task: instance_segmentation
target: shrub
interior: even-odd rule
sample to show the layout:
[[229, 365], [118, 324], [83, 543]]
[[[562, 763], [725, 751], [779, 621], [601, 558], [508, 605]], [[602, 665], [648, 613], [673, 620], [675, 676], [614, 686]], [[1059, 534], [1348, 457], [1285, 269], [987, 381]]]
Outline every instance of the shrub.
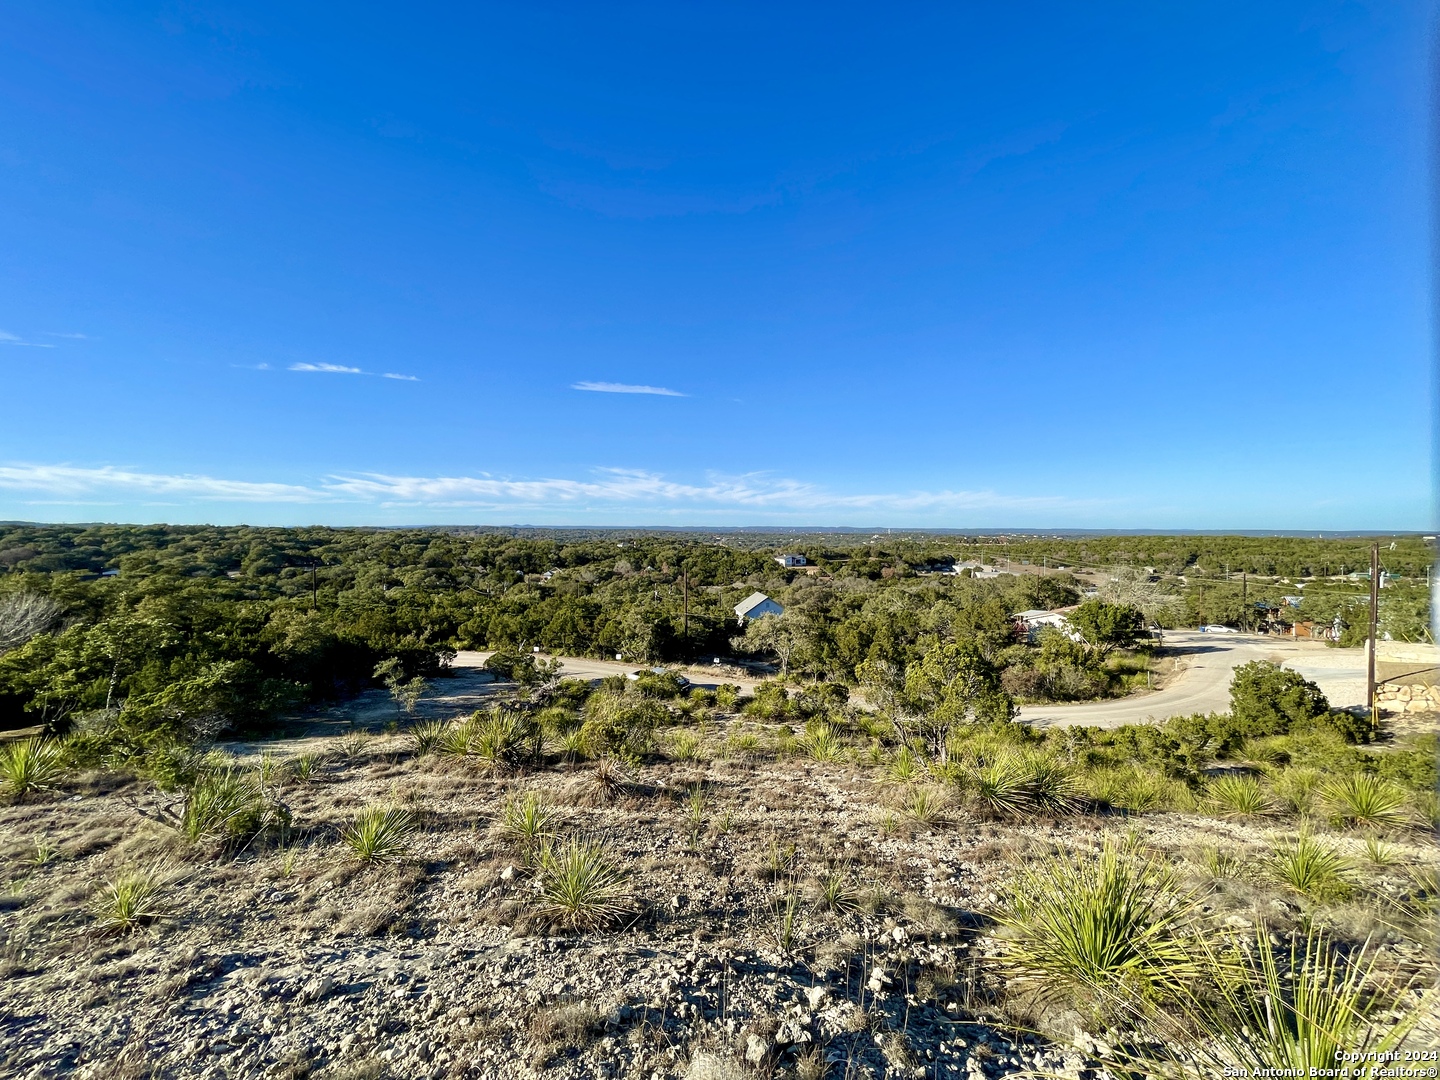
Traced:
[[517, 769], [538, 759], [541, 747], [541, 732], [534, 720], [528, 714], [502, 709], [493, 709], [486, 715], [475, 714], [468, 744], [468, 753], [498, 770]]
[[1180, 889], [1171, 870], [1156, 860], [1138, 861], [1126, 857], [1114, 843], [1107, 843], [1096, 860], [1078, 860], [1060, 854], [1037, 861], [1022, 874], [1012, 891], [1010, 908], [1000, 918], [1009, 931], [1003, 965], [1011, 975], [1043, 997], [1086, 1001], [1106, 1011], [1127, 998], [1149, 1000], [1181, 994], [1201, 971], [1193, 896]]
[[1309, 814], [1313, 808], [1314, 796], [1322, 781], [1322, 775], [1317, 769], [1309, 767], [1293, 767], [1283, 771], [1274, 784], [1274, 789], [1284, 804], [1294, 812], [1301, 815]]
[[922, 776], [925, 772], [918, 758], [909, 746], [902, 745], [894, 754], [887, 766], [887, 773], [892, 780], [898, 783], [910, 783]]
[[972, 795], [982, 811], [993, 817], [1002, 818], [1042, 814], [1057, 814], [1074, 812], [1080, 807], [1079, 789], [1070, 770], [1042, 753], [1010, 752], [977, 769], [969, 780]]
[[115, 934], [128, 933], [168, 915], [168, 907], [161, 901], [167, 886], [167, 874], [158, 866], [145, 869], [127, 870], [104, 882], [90, 904], [90, 909], [102, 931]]
[[1346, 859], [1332, 848], [1325, 846], [1308, 833], [1302, 833], [1291, 843], [1277, 846], [1273, 851], [1269, 866], [1272, 875], [1281, 883], [1297, 893], [1319, 900], [1339, 900], [1349, 895], [1351, 888], [1349, 877], [1350, 868]]
[[1231, 716], [1248, 735], [1266, 735], [1285, 734], [1297, 726], [1311, 723], [1329, 713], [1329, 705], [1319, 688], [1295, 672], [1268, 661], [1253, 661], [1235, 669], [1230, 686]]
[[395, 861], [409, 854], [412, 839], [417, 823], [412, 812], [402, 807], [386, 806], [370, 806], [363, 809], [353, 822], [342, 830], [342, 839], [360, 861], [371, 863]]
[[542, 917], [573, 930], [594, 930], [615, 922], [630, 910], [632, 901], [628, 889], [628, 875], [608, 849], [604, 841], [596, 838], [572, 838], [562, 843], [547, 843], [540, 849], [536, 879], [537, 890], [536, 905]]
[[1228, 775], [1213, 780], [1206, 786], [1205, 795], [1209, 804], [1220, 817], [1230, 818], [1267, 815], [1275, 810], [1275, 804], [1256, 777], [1247, 775]]
[[581, 730], [587, 749], [594, 755], [616, 754], [637, 759], [652, 749], [655, 728], [669, 719], [665, 707], [656, 700], [631, 698], [624, 694], [602, 690], [595, 693], [586, 702]]
[[680, 730], [673, 733], [670, 738], [670, 755], [674, 760], [685, 762], [694, 761], [699, 758], [702, 741], [700, 736], [692, 732]]
[[1406, 791], [1394, 783], [1369, 773], [1354, 773], [1335, 780], [1322, 788], [1321, 798], [1331, 818], [1344, 824], [1382, 828], [1404, 826], [1412, 819]]
[[64, 748], [54, 741], [31, 738], [12, 742], [0, 749], [0, 790], [12, 798], [20, 799], [33, 792], [54, 787], [65, 774]]
[[821, 877], [816, 888], [816, 904], [819, 908], [843, 915], [852, 914], [859, 910], [860, 904], [858, 891], [854, 888], [846, 871], [842, 869], [836, 869], [828, 872]]

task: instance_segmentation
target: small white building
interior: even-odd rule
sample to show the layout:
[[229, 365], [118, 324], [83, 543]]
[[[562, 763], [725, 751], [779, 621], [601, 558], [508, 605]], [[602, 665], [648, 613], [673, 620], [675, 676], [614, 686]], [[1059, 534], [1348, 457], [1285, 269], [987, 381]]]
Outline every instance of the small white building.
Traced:
[[1079, 640], [1080, 636], [1068, 622], [1066, 613], [1075, 609], [1071, 607], [1052, 611], [1033, 609], [1017, 613], [1012, 616], [1016, 623], [1017, 631], [1024, 633], [1029, 641], [1034, 643], [1041, 629], [1047, 626], [1056, 628], [1073, 640]]
[[768, 615], [778, 615], [783, 614], [783, 607], [779, 604], [761, 592], [755, 592], [733, 607], [737, 618], [743, 623], [747, 620], [756, 619]]
[[774, 557], [776, 562], [783, 567], [788, 568], [803, 567], [807, 565], [807, 560], [803, 555], [793, 554], [782, 554]]

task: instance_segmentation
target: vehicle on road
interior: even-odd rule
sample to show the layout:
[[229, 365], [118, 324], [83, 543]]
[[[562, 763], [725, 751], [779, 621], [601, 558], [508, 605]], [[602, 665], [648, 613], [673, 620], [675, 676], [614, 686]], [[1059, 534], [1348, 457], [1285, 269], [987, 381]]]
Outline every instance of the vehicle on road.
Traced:
[[1240, 632], [1235, 629], [1227, 626], [1216, 624], [1208, 624], [1199, 627], [1199, 631], [1203, 633], [1220, 634], [1234, 634]]

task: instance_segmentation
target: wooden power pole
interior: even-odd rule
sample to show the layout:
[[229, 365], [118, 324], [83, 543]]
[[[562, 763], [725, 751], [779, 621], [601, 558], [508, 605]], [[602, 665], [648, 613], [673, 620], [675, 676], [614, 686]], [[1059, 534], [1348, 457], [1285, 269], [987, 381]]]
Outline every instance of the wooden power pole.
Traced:
[[1379, 712], [1376, 699], [1376, 667], [1379, 577], [1379, 545], [1376, 541], [1372, 546], [1370, 580], [1367, 674], [1367, 702], [1370, 712], [1372, 733], [1378, 732], [1379, 724]]

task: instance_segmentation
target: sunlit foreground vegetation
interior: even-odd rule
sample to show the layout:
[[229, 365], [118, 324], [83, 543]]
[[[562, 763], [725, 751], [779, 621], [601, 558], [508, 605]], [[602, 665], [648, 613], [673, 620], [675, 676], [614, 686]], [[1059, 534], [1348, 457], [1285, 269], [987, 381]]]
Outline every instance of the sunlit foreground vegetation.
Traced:
[[[590, 949], [611, 941], [770, 959], [749, 977], [767, 986], [802, 976], [860, 1009], [843, 1029], [763, 1027], [772, 1005], [737, 979], [721, 1005], [658, 1012], [631, 1042], [617, 1045], [602, 1021], [616, 989], [529, 1006], [485, 1006], [486, 1040], [448, 1052], [453, 1075], [480, 1075], [481, 1047], [544, 1072], [622, 1060], [638, 1075], [745, 1057], [746, 1039], [763, 1029], [768, 1049], [745, 1066], [754, 1074], [895, 1075], [918, 1062], [983, 1061], [953, 1041], [965, 1024], [1013, 1041], [1017, 1064], [992, 1063], [991, 1073], [1043, 1065], [1046, 1045], [1117, 1073], [1212, 1076], [1218, 1067], [1333, 1067], [1334, 1051], [1378, 1051], [1428, 1038], [1421, 990], [1433, 982], [1433, 921], [1440, 881], [1426, 845], [1437, 818], [1434, 735], [1366, 742], [1368, 728], [1347, 729], [1303, 680], [1261, 664], [1237, 672], [1230, 713], [1113, 730], [1027, 728], [936, 692], [932, 712], [856, 709], [838, 688], [690, 689], [664, 672], [592, 685], [546, 677], [497, 684], [493, 705], [468, 716], [411, 718], [396, 703], [391, 731], [294, 745], [282, 739], [240, 756], [222, 746], [168, 742], [97, 764], [92, 734], [11, 742], [0, 753], [6, 869], [18, 904], [7, 925], [13, 988], [63, 986], [76, 941], [105, 940], [121, 956], [154, 940], [203, 950], [212, 921], [251, 926], [216, 897], [209, 879], [270, 881], [299, 895], [284, 933], [377, 936], [403, 947], [458, 927], [488, 926]], [[100, 842], [69, 825], [71, 792], [105, 793], [121, 831]], [[385, 1075], [384, 1069], [317, 1053], [286, 1075]], [[843, 793], [844, 823], [801, 793]], [[472, 897], [442, 916], [436, 904], [459, 891]]]

